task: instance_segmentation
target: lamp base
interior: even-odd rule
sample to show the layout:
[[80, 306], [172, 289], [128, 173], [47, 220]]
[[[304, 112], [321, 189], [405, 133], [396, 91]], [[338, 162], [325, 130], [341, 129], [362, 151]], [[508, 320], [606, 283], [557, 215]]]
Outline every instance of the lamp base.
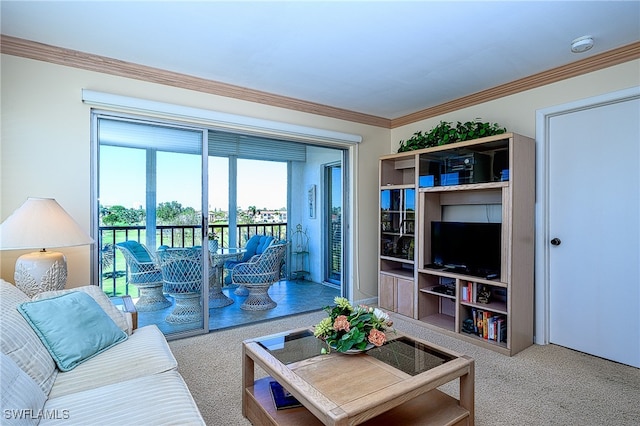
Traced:
[[67, 266], [65, 256], [59, 252], [53, 252], [41, 251], [27, 254], [20, 256], [16, 262], [14, 278], [16, 287], [18, 288], [31, 298], [38, 293], [46, 291], [64, 289], [67, 278]]

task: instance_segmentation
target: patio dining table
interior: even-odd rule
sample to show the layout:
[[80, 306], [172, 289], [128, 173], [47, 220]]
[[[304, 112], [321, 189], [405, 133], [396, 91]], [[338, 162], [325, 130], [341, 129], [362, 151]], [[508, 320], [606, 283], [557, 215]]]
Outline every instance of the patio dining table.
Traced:
[[209, 297], [209, 307], [214, 308], [225, 307], [235, 302], [222, 292], [223, 272], [224, 263], [228, 260], [236, 260], [243, 256], [246, 249], [242, 248], [219, 248], [214, 252], [210, 252], [210, 258], [214, 273], [213, 276], [213, 283], [210, 282]]

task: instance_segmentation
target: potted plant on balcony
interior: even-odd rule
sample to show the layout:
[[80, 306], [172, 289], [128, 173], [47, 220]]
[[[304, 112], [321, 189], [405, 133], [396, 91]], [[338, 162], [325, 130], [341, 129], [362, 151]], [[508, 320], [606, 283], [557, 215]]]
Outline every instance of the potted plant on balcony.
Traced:
[[214, 253], [218, 251], [218, 237], [214, 231], [207, 236], [207, 242], [209, 249], [209, 253]]

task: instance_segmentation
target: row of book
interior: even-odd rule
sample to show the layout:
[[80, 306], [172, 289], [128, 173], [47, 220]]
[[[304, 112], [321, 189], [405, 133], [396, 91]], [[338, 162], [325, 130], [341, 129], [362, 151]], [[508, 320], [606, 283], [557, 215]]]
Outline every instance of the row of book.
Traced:
[[485, 285], [476, 283], [469, 281], [465, 282], [461, 280], [460, 287], [461, 292], [460, 297], [463, 302], [478, 303], [488, 303], [491, 295], [490, 287]]
[[488, 311], [473, 308], [471, 309], [473, 324], [473, 334], [474, 334], [487, 340], [498, 342], [506, 342], [507, 337], [507, 320], [506, 316]]
[[460, 297], [462, 302], [487, 304], [488, 303], [496, 303], [504, 305], [503, 310], [506, 310], [507, 294], [507, 289], [496, 286], [491, 286], [483, 284], [471, 282], [472, 281], [460, 281]]
[[461, 300], [465, 302], [472, 302], [474, 301], [473, 296], [474, 290], [473, 292], [474, 283], [469, 281], [465, 285], [463, 281], [462, 283], [461, 281]]

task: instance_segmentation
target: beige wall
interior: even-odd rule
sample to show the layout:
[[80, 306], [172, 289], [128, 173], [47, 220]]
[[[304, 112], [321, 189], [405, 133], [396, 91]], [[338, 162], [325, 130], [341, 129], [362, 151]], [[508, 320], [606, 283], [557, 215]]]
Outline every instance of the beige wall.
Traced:
[[535, 138], [535, 120], [536, 110], [640, 85], [640, 60], [635, 60], [605, 69], [555, 83], [456, 111], [443, 115], [396, 128], [392, 130], [389, 152], [396, 152], [400, 141], [408, 139], [417, 131], [428, 131], [434, 127], [441, 121], [455, 122], [459, 121], [464, 122], [479, 118], [484, 122], [496, 122], [510, 131]]
[[[391, 130], [369, 126], [166, 86], [92, 72], [2, 54], [1, 98], [0, 195], [0, 220], [4, 220], [30, 196], [54, 197], [88, 232], [90, 224], [90, 108], [81, 102], [81, 88], [236, 114], [362, 135], [363, 141], [354, 153], [355, 192], [354, 231], [357, 235], [353, 257], [354, 300], [366, 299], [377, 295], [376, 255], [377, 251], [377, 160], [380, 155], [395, 152], [400, 140], [408, 138], [416, 131], [430, 129], [440, 121], [467, 121], [478, 117], [485, 121], [497, 122], [512, 131], [535, 137], [535, 110], [579, 99], [640, 85], [640, 60], [633, 61], [592, 73]], [[87, 247], [60, 249], [67, 256], [69, 267], [68, 287], [87, 284], [90, 278], [89, 251]], [[13, 282], [14, 262], [24, 251], [0, 251], [0, 277]]]
[[[81, 102], [81, 89], [86, 89], [247, 116], [361, 135], [363, 140], [358, 149], [358, 162], [355, 166], [356, 195], [355, 220], [361, 230], [355, 245], [358, 260], [353, 273], [359, 280], [355, 285], [354, 299], [358, 300], [377, 294], [376, 252], [377, 206], [377, 158], [388, 151], [390, 135], [389, 130], [217, 96], [92, 72], [2, 54], [1, 98], [2, 118], [0, 161], [1, 169], [0, 220], [4, 220], [30, 196], [54, 197], [88, 232], [90, 228], [90, 108]], [[87, 247], [58, 249], [67, 256], [69, 272], [67, 287], [74, 287], [88, 283], [91, 275], [89, 266], [90, 252]], [[0, 277], [13, 283], [14, 261], [27, 251], [2, 251], [0, 255]]]

